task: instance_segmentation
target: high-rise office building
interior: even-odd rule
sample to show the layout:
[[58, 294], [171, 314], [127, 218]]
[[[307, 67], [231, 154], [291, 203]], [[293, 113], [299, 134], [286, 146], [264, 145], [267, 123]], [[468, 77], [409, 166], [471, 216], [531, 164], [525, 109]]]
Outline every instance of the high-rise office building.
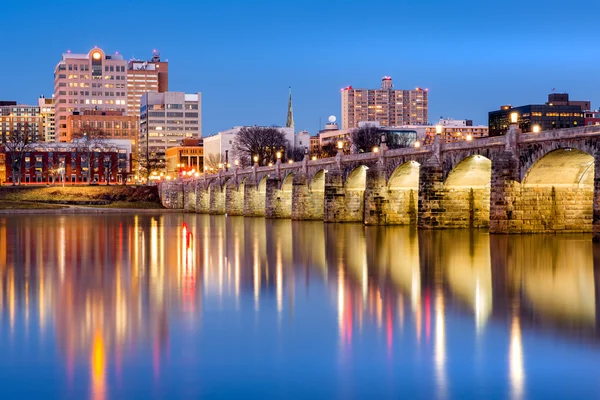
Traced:
[[128, 94], [127, 115], [140, 117], [141, 96], [147, 92], [168, 92], [168, 62], [160, 60], [160, 54], [155, 51], [150, 61], [129, 60], [127, 71], [127, 80]]
[[178, 146], [185, 139], [200, 139], [202, 135], [201, 93], [188, 94], [181, 92], [168, 92], [160, 93], [146, 92], [142, 97], [141, 105], [139, 151], [140, 158], [147, 157], [165, 159], [166, 149]]
[[360, 122], [370, 121], [375, 122], [382, 126], [423, 125], [428, 124], [428, 89], [417, 88], [413, 90], [404, 90], [394, 89], [391, 77], [385, 76], [382, 80], [381, 89], [355, 89], [351, 85], [341, 90], [342, 110], [342, 129], [356, 128]]
[[56, 66], [54, 74], [54, 92], [56, 123], [56, 141], [63, 142], [69, 141], [67, 134], [67, 117], [75, 111], [93, 110], [98, 111], [118, 111], [127, 112], [127, 63], [120, 54], [107, 55], [102, 49], [95, 47], [85, 54], [64, 53], [61, 60]]
[[43, 96], [38, 99], [38, 104], [42, 121], [42, 137], [45, 142], [55, 142], [55, 117], [54, 98], [46, 98]]

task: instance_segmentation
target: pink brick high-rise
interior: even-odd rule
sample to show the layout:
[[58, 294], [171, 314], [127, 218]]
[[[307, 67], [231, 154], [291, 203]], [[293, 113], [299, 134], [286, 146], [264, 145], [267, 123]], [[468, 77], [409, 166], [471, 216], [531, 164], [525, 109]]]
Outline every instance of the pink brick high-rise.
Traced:
[[67, 126], [67, 117], [75, 111], [95, 110], [100, 111], [118, 111], [127, 112], [127, 100], [128, 96], [127, 81], [127, 63], [122, 56], [116, 53], [111, 55], [106, 54], [102, 49], [95, 47], [85, 54], [64, 53], [61, 60], [55, 68], [54, 77], [55, 118], [56, 130], [55, 138], [57, 142], [69, 142]]
[[419, 88], [412, 90], [398, 90], [393, 88], [391, 77], [385, 76], [382, 80], [381, 89], [355, 89], [351, 85], [341, 90], [342, 110], [342, 129], [357, 128], [359, 122], [370, 121], [376, 121], [383, 126], [426, 125], [428, 121], [428, 90]]

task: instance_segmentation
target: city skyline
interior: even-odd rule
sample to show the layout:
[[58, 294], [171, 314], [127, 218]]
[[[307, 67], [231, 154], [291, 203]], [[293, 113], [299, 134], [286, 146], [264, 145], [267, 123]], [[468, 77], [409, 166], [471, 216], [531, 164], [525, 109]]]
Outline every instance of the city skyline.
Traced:
[[[140, 24], [125, 24], [119, 29], [109, 29], [102, 19], [76, 21], [85, 7], [66, 1], [64, 9], [48, 3], [27, 11], [24, 4], [10, 2], [0, 20], [6, 32], [21, 31], [11, 49], [11, 57], [23, 61], [3, 63], [0, 69], [4, 77], [0, 98], [34, 105], [40, 95], [50, 96], [52, 92], [52, 71], [64, 51], [85, 52], [97, 45], [108, 53], [117, 51], [126, 58], [150, 59], [155, 48], [171, 65], [170, 90], [204, 93], [204, 137], [237, 125], [284, 125], [289, 85], [293, 88], [296, 129], [316, 133], [331, 114], [341, 118], [340, 89], [347, 86], [377, 88], [382, 76], [391, 75], [397, 88], [427, 87], [430, 92], [429, 122], [435, 122], [440, 116], [472, 119], [476, 124], [487, 123], [487, 112], [507, 103], [514, 105], [537, 103], [555, 88], [557, 92], [568, 92], [574, 98], [590, 98], [593, 108], [600, 103], [600, 83], [593, 79], [599, 57], [589, 50], [589, 40], [599, 31], [592, 22], [595, 8], [600, 12], [600, 5], [591, 5], [574, 21], [561, 21], [561, 35], [545, 35], [554, 29], [547, 21], [555, 21], [553, 2], [522, 4], [507, 1], [500, 10], [471, 1], [448, 5], [434, 0], [425, 5], [384, 2], [370, 13], [364, 13], [364, 3], [351, 1], [340, 4], [319, 4], [317, 13], [295, 2], [279, 3], [265, 0], [254, 7], [232, 2], [213, 4], [178, 3], [186, 8], [185, 14], [176, 4], [169, 8], [148, 0], [141, 9], [135, 2], [107, 2], [114, 4], [126, 19], [150, 21], [146, 27], [156, 34], [147, 35]], [[70, 24], [59, 26], [51, 42], [28, 40], [42, 36], [48, 16], [58, 13], [70, 20]], [[379, 41], [361, 34], [363, 28], [354, 28], [353, 21], [378, 24]], [[378, 9], [403, 21], [397, 27], [386, 25]], [[161, 21], [153, 21], [153, 6], [161, 7]], [[25, 25], [12, 16], [26, 12], [29, 22]], [[273, 36], [272, 20], [281, 21], [276, 27], [278, 34]], [[178, 34], [168, 33], [173, 26], [179, 26]], [[231, 93], [236, 93], [236, 104], [231, 103]], [[434, 16], [427, 14], [433, 5], [436, 11]]]

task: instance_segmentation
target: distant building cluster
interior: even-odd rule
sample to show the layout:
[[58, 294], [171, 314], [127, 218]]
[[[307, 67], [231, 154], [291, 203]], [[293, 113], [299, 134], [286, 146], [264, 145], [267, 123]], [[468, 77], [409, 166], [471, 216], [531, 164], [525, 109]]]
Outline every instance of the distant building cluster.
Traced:
[[[9, 100], [0, 100], [0, 184], [14, 181], [16, 175], [22, 183], [48, 183], [60, 164], [61, 182], [78, 183], [93, 179], [123, 182], [138, 182], [176, 176], [183, 171], [207, 171], [205, 160], [209, 158], [226, 168], [233, 162], [235, 139], [243, 126], [238, 126], [204, 137], [202, 127], [202, 93], [196, 90], [188, 93], [169, 91], [169, 65], [156, 50], [148, 60], [127, 60], [119, 53], [110, 54], [95, 46], [86, 53], [63, 53], [54, 70], [54, 91], [51, 97], [40, 96], [36, 104], [22, 104]], [[488, 126], [476, 125], [469, 119], [440, 118], [436, 124], [429, 123], [429, 92], [428, 88], [396, 89], [390, 76], [383, 76], [380, 88], [374, 89], [346, 87], [341, 90], [341, 129], [332, 115], [324, 127], [312, 137], [307, 131], [296, 132], [292, 107], [292, 94], [290, 88], [285, 126], [277, 126], [294, 152], [317, 157], [331, 156], [336, 150], [353, 151], [350, 137], [354, 130], [370, 127], [369, 133], [399, 139], [402, 146], [430, 145], [438, 137], [444, 142], [455, 142], [505, 134], [514, 114], [523, 133], [600, 124], [600, 111], [592, 111], [590, 101], [571, 100], [567, 93], [551, 93], [546, 103], [518, 106], [504, 105], [498, 110], [489, 112]], [[98, 156], [93, 160], [83, 154], [80, 143], [96, 135], [102, 136], [104, 145], [96, 144]], [[15, 142], [26, 141], [29, 145], [20, 151], [26, 154], [15, 161]], [[98, 160], [107, 157], [115, 167], [107, 174]]]

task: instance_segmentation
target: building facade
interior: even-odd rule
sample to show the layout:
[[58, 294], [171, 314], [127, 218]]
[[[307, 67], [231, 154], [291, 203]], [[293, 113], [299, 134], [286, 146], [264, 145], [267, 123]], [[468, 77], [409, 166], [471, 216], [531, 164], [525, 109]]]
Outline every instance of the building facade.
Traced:
[[546, 105], [563, 106], [579, 106], [583, 111], [587, 111], [591, 109], [591, 101], [587, 100], [569, 100], [569, 93], [552, 93], [548, 95], [548, 100]]
[[586, 126], [591, 125], [600, 125], [600, 110], [597, 110], [593, 111], [588, 111], [584, 113], [584, 122]]
[[153, 56], [150, 61], [129, 60], [127, 71], [127, 115], [139, 117], [140, 113], [142, 95], [147, 92], [157, 92], [162, 93], [168, 91], [168, 61], [161, 61], [159, 53], [154, 52]]
[[204, 156], [204, 149], [199, 140], [184, 140], [180, 146], [169, 148], [166, 152], [166, 162], [167, 174], [170, 176], [178, 176], [179, 173], [183, 171], [190, 172], [190, 171], [199, 172], [203, 171], [204, 164], [203, 160]]
[[171, 92], [157, 93], [147, 92], [142, 97], [140, 123], [139, 152], [141, 159], [147, 156], [165, 159], [166, 150], [172, 147], [177, 147], [184, 139], [200, 139], [202, 135], [202, 128], [201, 93], [189, 94], [181, 92]]
[[46, 98], [42, 96], [38, 100], [38, 106], [39, 108], [43, 126], [42, 127], [42, 131], [43, 141], [48, 142], [55, 142], [55, 117], [54, 98]]
[[[131, 145], [126, 141], [110, 141], [105, 148], [95, 152], [90, 155], [80, 151], [74, 143], [55, 143], [51, 144], [41, 143], [33, 146], [20, 154], [6, 151], [0, 155], [0, 159], [4, 168], [4, 180], [0, 180], [0, 184], [12, 184], [13, 178], [20, 183], [29, 184], [54, 184], [58, 183], [79, 184], [94, 181], [100, 183], [122, 183], [131, 180]], [[19, 176], [13, 177], [12, 162], [20, 164]]]
[[488, 123], [489, 121], [489, 136], [495, 136], [504, 135], [507, 131], [511, 122], [511, 114], [516, 113], [518, 126], [525, 133], [532, 132], [537, 128], [541, 131], [582, 126], [585, 124], [584, 115], [580, 105], [548, 105], [544, 104], [542, 105], [527, 105], [518, 107], [504, 106], [499, 110], [489, 112]]
[[116, 111], [127, 112], [127, 63], [120, 54], [107, 55], [102, 49], [95, 47], [85, 54], [64, 53], [60, 62], [55, 66], [54, 79], [54, 92], [56, 123], [56, 131], [55, 140], [59, 142], [67, 142], [67, 117], [75, 111], [83, 112], [87, 110], [104, 111]]
[[30, 142], [44, 141], [43, 122], [43, 118], [40, 112], [40, 107], [31, 105], [22, 105], [16, 104], [14, 105], [0, 105], [0, 144], [10, 140], [10, 136], [15, 132], [19, 132], [23, 134], [27, 134]]
[[103, 131], [108, 139], [125, 139], [130, 140], [135, 147], [137, 140], [139, 129], [138, 117], [132, 116], [127, 116], [121, 111], [97, 111], [87, 110], [83, 112], [75, 112], [67, 117], [67, 141], [72, 141], [75, 136], [87, 127], [95, 129], [99, 129]]
[[342, 129], [356, 128], [360, 122], [367, 121], [375, 122], [380, 125], [385, 126], [418, 125], [426, 125], [428, 121], [428, 89], [400, 90], [393, 88], [392, 79], [386, 76], [382, 78], [381, 89], [355, 89], [351, 85], [341, 90], [342, 117]]
[[[425, 125], [424, 145], [432, 144], [436, 135], [440, 135], [442, 141], [447, 142], [457, 142], [485, 137], [489, 136], [489, 131], [488, 126], [482, 125], [473, 125], [472, 120], [440, 119], [437, 125]], [[420, 126], [413, 126], [412, 128], [419, 131]]]

